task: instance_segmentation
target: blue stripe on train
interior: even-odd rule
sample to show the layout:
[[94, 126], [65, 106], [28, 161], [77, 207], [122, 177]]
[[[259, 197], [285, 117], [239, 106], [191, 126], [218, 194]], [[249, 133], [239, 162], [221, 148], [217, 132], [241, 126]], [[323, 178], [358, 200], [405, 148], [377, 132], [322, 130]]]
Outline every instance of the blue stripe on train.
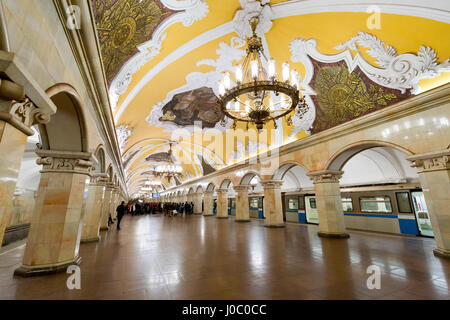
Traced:
[[419, 233], [416, 222], [414, 219], [398, 219], [399, 223], [400, 230], [402, 234], [418, 235]]
[[306, 213], [298, 213], [298, 218], [300, 223], [305, 223], [307, 222], [306, 217]]

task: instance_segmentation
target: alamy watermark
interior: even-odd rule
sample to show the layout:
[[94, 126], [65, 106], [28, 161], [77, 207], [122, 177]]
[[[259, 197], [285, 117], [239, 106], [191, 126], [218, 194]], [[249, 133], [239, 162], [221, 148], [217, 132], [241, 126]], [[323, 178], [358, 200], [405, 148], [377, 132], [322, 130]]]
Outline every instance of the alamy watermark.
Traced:
[[71, 30], [80, 29], [81, 27], [81, 10], [79, 6], [75, 5], [70, 5], [66, 10], [67, 17], [66, 24], [67, 28]]
[[67, 288], [70, 290], [75, 290], [73, 289], [80, 290], [81, 288], [81, 270], [79, 266], [75, 265], [72, 265], [68, 267], [66, 273], [71, 274], [68, 278], [66, 282]]

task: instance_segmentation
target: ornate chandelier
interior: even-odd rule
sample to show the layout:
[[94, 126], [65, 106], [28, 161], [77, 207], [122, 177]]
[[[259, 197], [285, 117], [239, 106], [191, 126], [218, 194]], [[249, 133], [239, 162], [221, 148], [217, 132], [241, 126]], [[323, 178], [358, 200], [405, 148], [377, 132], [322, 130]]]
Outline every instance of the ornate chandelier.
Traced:
[[292, 125], [292, 116], [295, 109], [300, 118], [308, 111], [308, 106], [299, 90], [300, 86], [300, 77], [296, 70], [291, 70], [287, 62], [283, 63], [281, 71], [281, 80], [277, 79], [276, 65], [273, 59], [268, 61], [264, 54], [261, 38], [256, 35], [256, 29], [259, 22], [259, 17], [254, 17], [249, 20], [253, 34], [247, 41], [248, 46], [247, 54], [242, 64], [236, 67], [234, 84], [229, 73], [225, 73], [223, 79], [219, 84], [219, 102], [223, 113], [233, 120], [232, 128], [236, 129], [237, 121], [247, 122], [247, 130], [250, 123], [254, 123], [259, 131], [267, 122], [273, 121], [274, 127], [277, 128], [275, 120], [285, 116], [288, 124]]
[[169, 158], [168, 164], [164, 165], [160, 165], [155, 168], [153, 172], [155, 176], [166, 177], [170, 178], [172, 177], [181, 176], [182, 172], [182, 167], [178, 165], [174, 164], [172, 157], [172, 142], [169, 143], [170, 147], [168, 153], [168, 160]]

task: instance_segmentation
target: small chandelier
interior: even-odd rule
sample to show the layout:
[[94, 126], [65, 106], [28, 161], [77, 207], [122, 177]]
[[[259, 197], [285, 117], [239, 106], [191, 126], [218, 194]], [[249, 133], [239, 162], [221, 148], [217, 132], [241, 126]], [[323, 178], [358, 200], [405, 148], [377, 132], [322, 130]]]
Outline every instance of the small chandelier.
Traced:
[[155, 176], [166, 177], [170, 178], [172, 177], [181, 176], [183, 170], [181, 166], [174, 164], [172, 157], [172, 143], [174, 142], [169, 142], [169, 146], [170, 146], [168, 153], [168, 160], [169, 158], [168, 164], [164, 165], [160, 165], [155, 168], [153, 172]]
[[247, 54], [242, 64], [236, 67], [235, 76], [235, 84], [234, 87], [229, 73], [224, 74], [223, 81], [219, 82], [219, 101], [222, 112], [228, 117], [233, 119], [232, 129], [236, 128], [237, 122], [241, 121], [247, 123], [247, 130], [250, 123], [255, 124], [257, 129], [260, 131], [267, 122], [273, 121], [274, 127], [277, 129], [276, 120], [285, 116], [288, 124], [292, 126], [292, 112], [296, 109], [299, 117], [301, 117], [308, 111], [308, 106], [299, 90], [300, 86], [300, 75], [294, 70], [290, 70], [288, 62], [283, 63], [281, 71], [281, 80], [277, 79], [276, 65], [273, 59], [268, 61], [264, 54], [261, 38], [256, 35], [256, 29], [259, 22], [259, 17], [252, 17], [249, 22], [251, 26], [253, 34], [251, 38], [247, 38], [248, 49]]

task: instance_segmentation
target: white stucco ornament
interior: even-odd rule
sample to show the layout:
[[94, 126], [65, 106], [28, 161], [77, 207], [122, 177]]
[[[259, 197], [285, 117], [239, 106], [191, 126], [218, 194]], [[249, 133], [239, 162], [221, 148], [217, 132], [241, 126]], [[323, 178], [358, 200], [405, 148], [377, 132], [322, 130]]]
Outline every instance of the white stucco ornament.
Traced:
[[232, 21], [234, 31], [238, 34], [241, 39], [244, 39], [252, 36], [252, 31], [250, 26], [249, 21], [252, 17], [258, 16], [260, 20], [256, 30], [257, 35], [261, 37], [271, 29], [272, 25], [272, 21], [274, 18], [274, 14], [272, 9], [269, 4], [270, 0], [263, 0], [259, 1], [251, 0], [241, 0], [242, 9], [238, 10], [235, 15]]
[[124, 151], [129, 138], [132, 133], [134, 129], [134, 128], [131, 127], [127, 125], [121, 125], [116, 127], [117, 137], [118, 137], [119, 145], [121, 152], [123, 152]]

